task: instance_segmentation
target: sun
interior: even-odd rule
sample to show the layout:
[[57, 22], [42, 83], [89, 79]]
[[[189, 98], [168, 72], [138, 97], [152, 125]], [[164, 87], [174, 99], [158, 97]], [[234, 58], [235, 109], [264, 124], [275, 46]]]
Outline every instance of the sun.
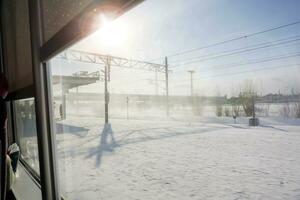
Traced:
[[125, 44], [129, 35], [129, 31], [130, 29], [128, 23], [121, 21], [117, 19], [113, 21], [110, 20], [104, 16], [101, 15], [99, 18], [100, 18], [101, 24], [100, 28], [93, 35], [94, 41], [99, 45], [103, 45], [107, 47], [116, 47]]

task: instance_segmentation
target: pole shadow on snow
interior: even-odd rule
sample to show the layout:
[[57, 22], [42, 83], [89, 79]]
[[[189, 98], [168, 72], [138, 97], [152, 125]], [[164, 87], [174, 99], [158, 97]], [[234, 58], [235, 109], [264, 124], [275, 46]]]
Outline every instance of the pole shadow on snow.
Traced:
[[[174, 126], [162, 127], [144, 128], [125, 131], [126, 133], [125, 135], [123, 131], [122, 137], [117, 140], [115, 139], [113, 130], [112, 129], [111, 124], [105, 124], [100, 137], [99, 145], [95, 147], [90, 147], [88, 155], [84, 158], [90, 158], [94, 156], [96, 157], [96, 167], [100, 167], [102, 159], [104, 152], [112, 153], [116, 147], [127, 146], [125, 145], [158, 140], [165, 139], [179, 136], [201, 134], [216, 131], [221, 129], [234, 128], [245, 129], [249, 129], [249, 127], [239, 126], [240, 125], [225, 124], [221, 127], [217, 126], [203, 128], [204, 126], [203, 124], [200, 129], [187, 130], [185, 129], [181, 131], [179, 130], [180, 126], [178, 127]], [[261, 127], [272, 128], [281, 131], [288, 132], [288, 131], [278, 128], [271, 126], [261, 125]], [[130, 136], [134, 134], [138, 134], [138, 137], [131, 138]]]
[[[181, 132], [176, 129], [176, 127], [168, 127], [154, 128], [142, 129], [132, 130], [126, 134], [126, 136], [118, 140], [114, 139], [114, 134], [111, 127], [111, 124], [105, 124], [105, 125], [101, 134], [100, 141], [99, 145], [95, 147], [89, 148], [89, 154], [84, 158], [90, 158], [94, 156], [96, 157], [96, 167], [100, 168], [102, 159], [104, 152], [112, 153], [116, 147], [121, 147], [126, 145], [138, 143], [151, 141], [171, 138], [173, 137], [185, 135], [200, 134], [207, 132], [210, 132], [221, 129], [221, 127], [215, 128], [208, 128], [204, 129], [202, 128], [197, 130], [189, 131], [185, 130]], [[143, 131], [150, 131], [152, 134], [151, 130], [160, 130], [159, 135], [154, 137], [147, 134]], [[126, 138], [134, 133], [138, 133], [142, 137], [126, 139]], [[223, 130], [226, 127], [222, 127]]]
[[[111, 124], [105, 124], [105, 125], [101, 134], [100, 141], [99, 145], [96, 147], [90, 148], [89, 153], [86, 157], [87, 158], [94, 156], [96, 157], [96, 167], [100, 167], [102, 158], [104, 152], [113, 152], [116, 147], [121, 147], [126, 145], [158, 140], [171, 138], [179, 136], [201, 134], [216, 131], [222, 129], [233, 128], [246, 129], [250, 128], [241, 126], [229, 124], [223, 124], [223, 127], [215, 126], [211, 127], [203, 128], [203, 126], [199, 129], [187, 130], [185, 129], [181, 131], [179, 129], [180, 127], [169, 126], [167, 127], [158, 127], [138, 129], [131, 130], [129, 131], [119, 139], [117, 141], [114, 137], [114, 134], [112, 130]], [[281, 129], [271, 126], [262, 126], [260, 127], [271, 128], [281, 131], [288, 132], [285, 130]], [[129, 138], [134, 134], [139, 134], [139, 137]], [[158, 134], [152, 134], [156, 132]]]
[[283, 132], [290, 132], [284, 129], [279, 128], [269, 125], [260, 125], [260, 127], [269, 128], [277, 130]]
[[[289, 131], [279, 128], [269, 125], [260, 125], [257, 127], [269, 128], [283, 132], [287, 132]], [[247, 128], [247, 126], [245, 127], [238, 125], [227, 124], [227, 126], [234, 127], [232, 128], [245, 129], [249, 129], [249, 125]]]
[[63, 134], [67, 133], [75, 135], [79, 137], [85, 137], [87, 134], [89, 130], [90, 129], [82, 128], [84, 127], [79, 127], [71, 125], [64, 124], [58, 123], [56, 123], [56, 134]]
[[122, 147], [123, 146], [130, 144], [152, 141], [158, 140], [171, 138], [179, 136], [190, 135], [201, 134], [214, 131], [221, 129], [225, 129], [225, 127], [219, 128], [210, 128], [197, 130], [189, 131], [185, 131], [181, 132], [175, 129], [175, 132], [173, 127], [171, 130], [170, 128], [166, 128], [162, 131], [160, 135], [156, 137], [152, 137], [146, 134], [142, 134], [144, 135], [144, 137], [134, 138], [135, 139], [118, 140], [118, 146]]
[[[111, 127], [111, 124], [107, 123], [108, 124], [105, 124], [101, 134], [99, 146], [91, 148], [89, 154], [84, 158], [89, 158], [93, 156], [97, 157], [96, 158], [96, 167], [100, 167], [102, 159], [103, 153], [106, 152], [113, 152], [114, 148], [118, 145], [114, 137], [114, 134]], [[110, 142], [109, 140], [110, 138]]]

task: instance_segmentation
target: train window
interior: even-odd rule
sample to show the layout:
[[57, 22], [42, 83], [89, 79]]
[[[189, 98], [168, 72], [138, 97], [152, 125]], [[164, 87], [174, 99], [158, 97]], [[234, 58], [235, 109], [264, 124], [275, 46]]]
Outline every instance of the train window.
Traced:
[[27, 99], [17, 100], [13, 102], [14, 108], [14, 118], [15, 130], [18, 142], [20, 147], [21, 157], [22, 160], [25, 161], [25, 165], [26, 165], [33, 169], [35, 174], [39, 174], [39, 165], [38, 148], [37, 137], [36, 122], [35, 107], [34, 98]]
[[299, 56], [300, 24], [298, 17], [300, 5], [298, 1], [281, 2], [241, 1], [218, 1], [148, 0], [111, 22], [104, 14], [98, 16], [104, 26], [91, 35], [52, 58], [48, 62], [48, 77], [51, 83], [51, 103], [53, 107], [53, 125], [56, 138], [58, 175], [61, 195], [67, 199], [255, 199], [294, 199], [299, 197], [299, 188], [300, 120]]

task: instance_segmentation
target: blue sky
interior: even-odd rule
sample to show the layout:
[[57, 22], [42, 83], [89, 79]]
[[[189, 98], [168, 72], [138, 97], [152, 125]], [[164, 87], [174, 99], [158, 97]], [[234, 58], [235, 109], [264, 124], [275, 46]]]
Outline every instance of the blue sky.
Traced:
[[[114, 23], [116, 27], [114, 33], [110, 33], [104, 37], [98, 34], [94, 34], [77, 44], [73, 48], [105, 54], [160, 63], [163, 61], [163, 57], [188, 50], [200, 47], [274, 27], [299, 21], [300, 0], [191, 0], [187, 1], [181, 0], [147, 0], [119, 18]], [[170, 68], [172, 72], [170, 76], [170, 94], [188, 95], [190, 82], [187, 70], [195, 70], [194, 81], [195, 93], [201, 95], [236, 95], [246, 80], [252, 80], [258, 92], [263, 94], [275, 92], [289, 93], [293, 87], [296, 92], [300, 92], [300, 83], [298, 79], [300, 67], [273, 68], [272, 70], [260, 70], [264, 68], [300, 64], [299, 56], [256, 64], [230, 67], [234, 63], [250, 62], [251, 60], [288, 55], [300, 51], [300, 41], [291, 42], [287, 44], [236, 55], [187, 64], [186, 61], [196, 57], [236, 49], [267, 42], [272, 42], [289, 37], [300, 35], [300, 24], [293, 26], [218, 46], [197, 51], [179, 56], [169, 57]], [[111, 90], [117, 93], [154, 93], [154, 87], [145, 79], [153, 79], [154, 75], [147, 72], [135, 72], [115, 69], [111, 85]], [[56, 67], [65, 65], [63, 73], [90, 68], [94, 70], [96, 66], [88, 66], [77, 63], [59, 63]], [[93, 90], [100, 85], [84, 87], [84, 90]], [[164, 93], [163, 84], [160, 84], [160, 94]], [[158, 79], [164, 79], [163, 74]], [[255, 72], [243, 73], [251, 70]]]

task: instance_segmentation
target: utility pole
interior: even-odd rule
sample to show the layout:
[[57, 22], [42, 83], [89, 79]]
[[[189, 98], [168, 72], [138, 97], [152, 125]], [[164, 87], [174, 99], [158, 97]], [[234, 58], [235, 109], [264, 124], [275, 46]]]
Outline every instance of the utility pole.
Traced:
[[66, 104], [67, 106], [66, 101], [66, 96], [69, 92], [70, 91], [66, 88], [63, 88], [62, 95], [62, 104], [59, 106], [61, 106], [60, 113], [61, 119], [66, 119]]
[[108, 80], [109, 80], [111, 79], [107, 76], [110, 76], [109, 71], [110, 73], [110, 60], [109, 56], [107, 56], [106, 63], [104, 71], [104, 88], [105, 104], [105, 124], [108, 124], [109, 120], [108, 119], [108, 109], [109, 99], [108, 84]]
[[252, 118], [249, 119], [249, 125], [252, 126], [258, 126], [259, 124], [259, 118], [256, 118], [255, 111], [255, 98], [257, 94], [256, 95], [253, 91], [252, 96]]
[[77, 98], [76, 103], [76, 115], [78, 115], [78, 110], [79, 106], [78, 103], [79, 105], [78, 94], [78, 85], [76, 88], [76, 98], [77, 96], [76, 100]]
[[253, 91], [252, 98], [252, 116], [254, 120], [256, 116], [255, 113], [255, 94]]
[[194, 95], [193, 90], [193, 74], [196, 72], [192, 70], [187, 71], [190, 73], [190, 84], [191, 92], [191, 96], [193, 96]]
[[168, 66], [168, 59], [169, 58], [165, 57], [165, 81], [166, 87], [165, 85], [166, 89], [166, 113], [168, 117], [169, 115], [169, 93], [168, 80], [169, 82], [168, 77], [168, 71], [169, 73]]
[[158, 93], [158, 70], [156, 67], [155, 72], [155, 94], [157, 97]]
[[129, 98], [127, 95], [126, 100], [127, 114], [127, 120], [129, 120]]

